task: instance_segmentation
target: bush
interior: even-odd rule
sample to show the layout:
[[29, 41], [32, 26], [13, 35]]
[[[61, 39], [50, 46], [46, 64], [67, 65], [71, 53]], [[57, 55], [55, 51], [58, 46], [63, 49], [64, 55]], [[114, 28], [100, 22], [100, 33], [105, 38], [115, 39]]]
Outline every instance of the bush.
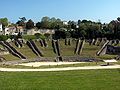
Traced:
[[40, 38], [44, 40], [45, 39], [47, 38], [43, 35], [41, 35]]
[[23, 39], [31, 40], [36, 39], [35, 35], [25, 35], [24, 34]]
[[68, 31], [65, 32], [65, 37], [68, 38], [72, 37], [71, 36], [71, 33]]
[[50, 35], [49, 33], [45, 33], [44, 35], [47, 39], [48, 37], [49, 39]]
[[0, 35], [0, 41], [4, 41], [8, 39], [10, 37], [6, 35]]
[[35, 39], [40, 39], [38, 38], [42, 39], [46, 39], [45, 35], [38, 33], [37, 32], [34, 36], [37, 38]]
[[35, 36], [38, 40], [39, 39], [41, 35], [40, 33], [36, 33]]

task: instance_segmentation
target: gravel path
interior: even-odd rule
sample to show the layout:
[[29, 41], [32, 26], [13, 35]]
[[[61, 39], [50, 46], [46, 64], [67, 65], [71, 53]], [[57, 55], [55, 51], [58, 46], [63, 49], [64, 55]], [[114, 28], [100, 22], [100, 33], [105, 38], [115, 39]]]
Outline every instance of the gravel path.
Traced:
[[19, 69], [15, 68], [17, 69], [9, 68], [0, 68], [0, 71], [15, 72], [22, 72], [23, 71], [24, 72], [33, 71], [31, 72], [36, 71], [63, 71], [76, 70], [88, 70], [101, 69], [116, 69], [120, 68], [120, 65], [114, 65], [112, 66], [92, 66], [78, 67], [72, 67], [58, 68], [53, 68], [39, 69]]
[[16, 64], [17, 65], [27, 66], [34, 67], [46, 66], [50, 66], [49, 65], [51, 66], [58, 65], [67, 65], [74, 64], [87, 63], [85, 62], [32, 62], [28, 63]]

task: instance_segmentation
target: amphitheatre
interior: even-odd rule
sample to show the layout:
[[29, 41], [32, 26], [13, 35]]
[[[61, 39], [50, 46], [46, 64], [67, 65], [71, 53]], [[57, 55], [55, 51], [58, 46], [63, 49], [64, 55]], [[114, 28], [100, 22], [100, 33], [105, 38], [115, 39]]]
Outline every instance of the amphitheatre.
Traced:
[[0, 90], [120, 90], [120, 45], [120, 16], [115, 20], [113, 20], [109, 23], [105, 23], [90, 21], [92, 20], [65, 21], [58, 18], [52, 17], [52, 18], [45, 16], [40, 21], [36, 22], [30, 19], [28, 20], [24, 17], [19, 18], [19, 20], [15, 23], [10, 23], [7, 18], [0, 18]]
[[[2, 67], [8, 67], [13, 66], [15, 67], [20, 65], [22, 69], [23, 67], [21, 66], [25, 66], [24, 68], [31, 67], [31, 68], [45, 66], [61, 66], [70, 65], [73, 67], [78, 64], [85, 64], [82, 66], [96, 66], [94, 65], [98, 66], [102, 65], [107, 67], [107, 64], [115, 65], [118, 64], [119, 66], [119, 52], [120, 54], [119, 45], [119, 41], [117, 40], [108, 40], [105, 38], [100, 38], [88, 40], [84, 39], [78, 39], [69, 38], [65, 39], [61, 39], [57, 40], [51, 39], [41, 39], [27, 40], [23, 39], [13, 40], [8, 39], [7, 41], [0, 41], [1, 50], [5, 52], [6, 53], [2, 55], [1, 59], [1, 63], [0, 63]], [[110, 61], [106, 63], [105, 61], [109, 60]], [[117, 68], [120, 66], [116, 67]], [[89, 65], [90, 64], [92, 65]]]
[[0, 0], [0, 62], [0, 90], [120, 90], [120, 10], [120, 0], [59, 0]]

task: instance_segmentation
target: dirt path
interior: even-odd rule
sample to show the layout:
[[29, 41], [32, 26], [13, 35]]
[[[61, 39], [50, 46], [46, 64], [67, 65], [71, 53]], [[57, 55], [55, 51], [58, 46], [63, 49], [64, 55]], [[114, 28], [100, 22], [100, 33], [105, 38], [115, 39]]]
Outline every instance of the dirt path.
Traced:
[[45, 66], [49, 66], [50, 64], [50, 66], [59, 65], [67, 65], [74, 64], [87, 63], [85, 62], [30, 62], [32, 63], [27, 63], [17, 64], [15, 65], [20, 65], [24, 66], [35, 67]]
[[23, 71], [24, 72], [33, 71], [31, 72], [36, 71], [63, 71], [76, 70], [90, 70], [94, 69], [92, 70], [97, 69], [116, 69], [120, 68], [120, 65], [115, 65], [113, 66], [92, 66], [78, 67], [72, 67], [58, 68], [53, 68], [39, 69], [19, 69], [15, 68], [17, 69], [9, 68], [0, 68], [0, 71], [15, 72], [20, 72]]

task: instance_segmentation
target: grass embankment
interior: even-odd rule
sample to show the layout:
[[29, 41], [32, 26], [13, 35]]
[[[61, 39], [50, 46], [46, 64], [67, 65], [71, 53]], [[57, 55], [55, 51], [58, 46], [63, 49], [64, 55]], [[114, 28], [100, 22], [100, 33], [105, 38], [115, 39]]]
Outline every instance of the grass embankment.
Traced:
[[120, 83], [120, 69], [117, 69], [113, 70], [86, 70], [74, 71], [50, 72], [0, 72], [0, 89], [3, 90], [119, 90], [120, 88], [119, 81]]
[[40, 50], [43, 52], [44, 57], [56, 57], [55, 53], [53, 51], [52, 45], [51, 41], [47, 41], [48, 47], [41, 47], [40, 42], [36, 41], [35, 43], [39, 49]]
[[36, 54], [34, 54], [32, 50], [27, 46], [29, 45], [23, 44], [23, 47], [20, 48], [15, 45], [16, 44], [12, 42], [11, 44], [10, 42], [11, 45], [24, 55], [29, 59], [31, 59], [37, 57]]
[[[23, 47], [20, 48], [16, 46], [14, 42], [9, 43], [20, 52], [29, 59], [32, 59], [37, 57], [32, 51], [26, 44], [23, 44]], [[21, 60], [19, 58], [14, 56], [11, 54], [7, 55], [3, 55], [3, 57], [5, 57], [7, 61], [11, 61], [14, 60], [12, 61], [17, 60]]]
[[85, 43], [84, 48], [83, 46], [83, 51], [81, 55], [81, 57], [88, 57], [92, 58], [105, 59], [112, 59], [116, 57], [118, 55], [110, 55], [106, 54], [101, 56], [97, 56], [96, 53], [100, 50], [102, 46], [93, 45], [89, 45], [89, 43]]
[[[0, 55], [3, 57], [7, 60], [11, 61], [14, 60], [21, 60], [19, 58], [14, 56], [11, 54], [8, 54], [4, 55]], [[1, 44], [0, 47], [0, 48], [4, 48]]]
[[[81, 55], [79, 56], [84, 57], [92, 58], [107, 59], [112, 59], [116, 56], [118, 55], [110, 55], [96, 56], [96, 52], [100, 50], [101, 46], [90, 45], [86, 42], [84, 46], [82, 51], [83, 51]], [[68, 45], [67, 47], [64, 43], [64, 40], [60, 40], [60, 51], [62, 56], [73, 56], [75, 55], [74, 52], [76, 44], [76, 41], [72, 41], [71, 46]], [[53, 50], [52, 46], [51, 41], [47, 41], [48, 43], [48, 47], [41, 47], [39, 42], [35, 41], [37, 42], [35, 42], [39, 49], [43, 52], [45, 58], [46, 57], [51, 57], [55, 58], [56, 56], [56, 55], [53, 51]], [[32, 51], [25, 43], [24, 46], [25, 47], [20, 48], [16, 47], [14, 43], [12, 42], [11, 41], [11, 45], [14, 47], [29, 59], [32, 59], [37, 57]], [[20, 60], [20, 59], [10, 54], [8, 55], [3, 55], [4, 58], [9, 61], [10, 60]]]

